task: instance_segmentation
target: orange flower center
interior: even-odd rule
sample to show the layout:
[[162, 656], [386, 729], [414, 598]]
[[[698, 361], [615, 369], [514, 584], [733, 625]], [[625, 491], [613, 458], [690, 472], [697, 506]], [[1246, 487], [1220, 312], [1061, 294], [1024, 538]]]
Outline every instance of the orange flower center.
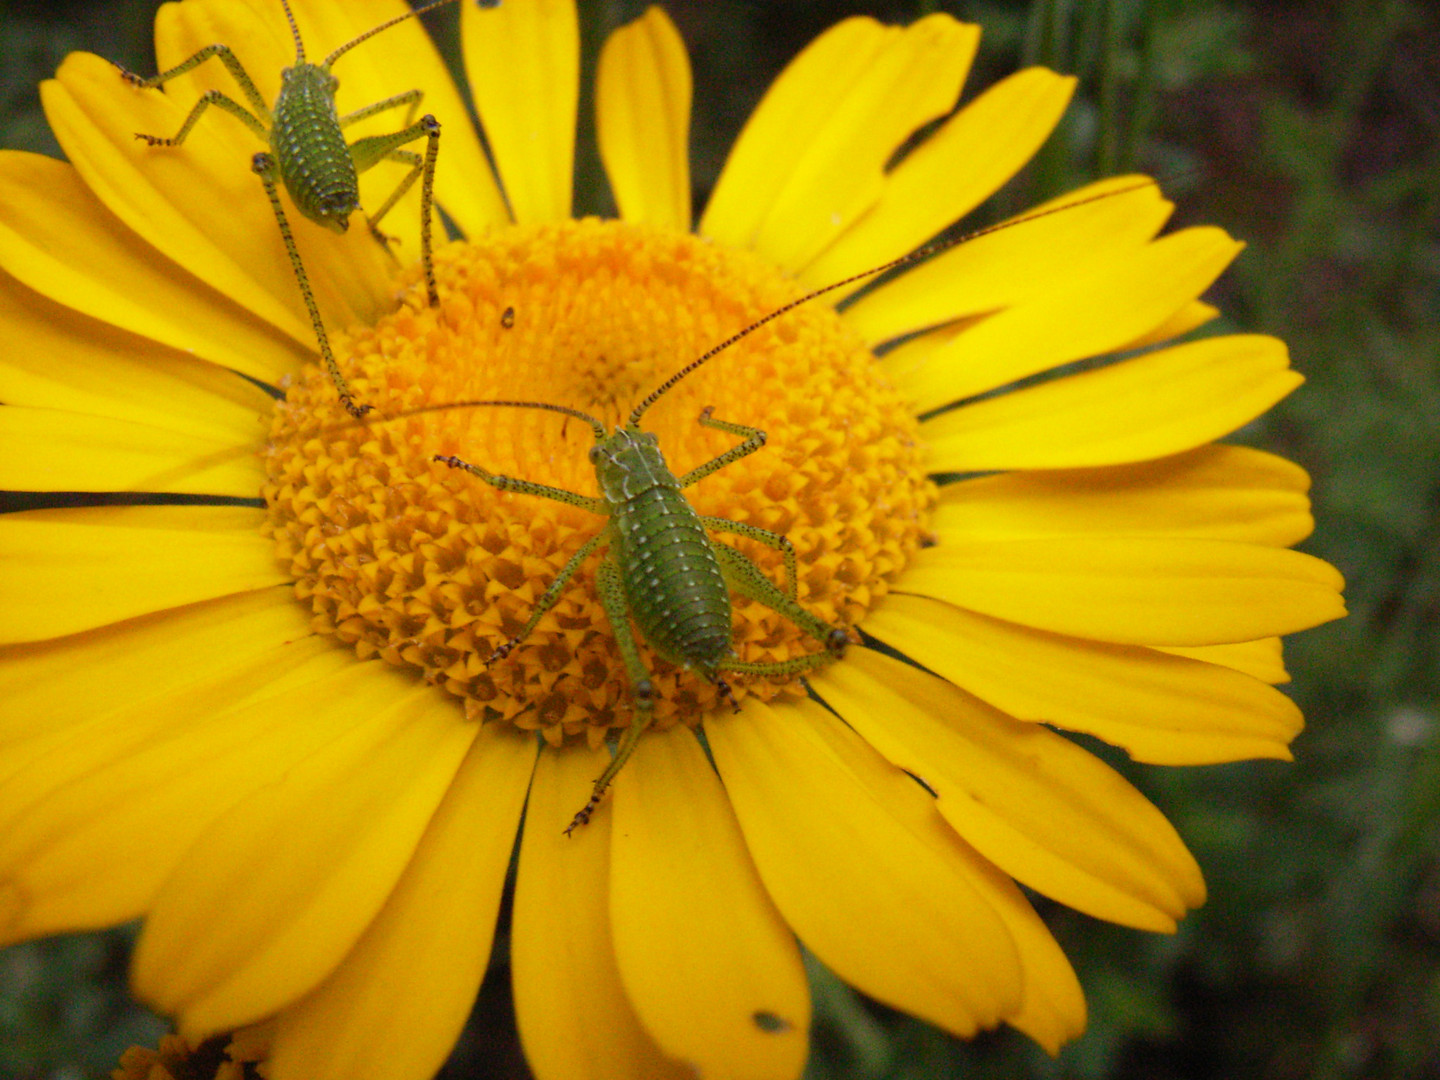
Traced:
[[[631, 720], [632, 690], [595, 587], [595, 560], [617, 556], [603, 548], [578, 572], [532, 633], [503, 659], [489, 660], [497, 647], [522, 629], [545, 589], [580, 546], [608, 525], [605, 518], [555, 500], [498, 489], [432, 458], [453, 454], [489, 472], [597, 496], [590, 424], [540, 409], [472, 406], [403, 416], [416, 408], [483, 398], [549, 403], [581, 410], [613, 429], [647, 393], [709, 348], [800, 294], [801, 289], [758, 258], [689, 236], [619, 223], [587, 220], [503, 230], [477, 243], [454, 243], [436, 257], [441, 303], [432, 310], [413, 286], [403, 307], [374, 326], [336, 336], [335, 352], [356, 399], [374, 409], [361, 423], [349, 420], [323, 368], [313, 364], [289, 389], [273, 420], [264, 493], [279, 557], [296, 579], [297, 597], [311, 605], [317, 629], [352, 644], [359, 654], [418, 669], [465, 701], [467, 715], [540, 730], [554, 743], [584, 731], [594, 744]], [[697, 511], [787, 535], [798, 555], [798, 600], [827, 623], [851, 627], [876, 603], [925, 537], [936, 490], [924, 474], [916, 423], [863, 344], [822, 300], [802, 305], [735, 344], [667, 392], [642, 418], [678, 477], [741, 441], [696, 422], [706, 406], [716, 418], [765, 430], [768, 445], [697, 482], [683, 493]], [[818, 651], [822, 645], [787, 618], [735, 593], [732, 645], [739, 661], [771, 663]], [[641, 653], [656, 689], [655, 724], [698, 723], [720, 703], [715, 685], [654, 655], [641, 638]], [[729, 678], [737, 696], [802, 694], [797, 677]], [[778, 585], [784, 583], [781, 553], [749, 539], [725, 536]]]

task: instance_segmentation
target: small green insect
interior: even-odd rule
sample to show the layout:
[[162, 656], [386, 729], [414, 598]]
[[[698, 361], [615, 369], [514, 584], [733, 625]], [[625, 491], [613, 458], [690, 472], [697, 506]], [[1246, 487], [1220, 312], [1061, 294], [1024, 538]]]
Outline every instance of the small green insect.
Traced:
[[[324, 363], [346, 409], [357, 418], [370, 409], [357, 404], [337, 365], [294, 239], [276, 190], [276, 179], [283, 183], [297, 209], [309, 219], [338, 234], [347, 231], [350, 215], [359, 209], [358, 175], [384, 160], [408, 164], [412, 167], [375, 214], [367, 218], [372, 235], [389, 251], [388, 241], [378, 223], [422, 176], [422, 260], [429, 304], [439, 303], [432, 258], [431, 224], [434, 176], [441, 127], [432, 114], [413, 119], [424, 92], [413, 88], [340, 117], [334, 100], [338, 81], [329, 68], [350, 49], [400, 22], [453, 1], [435, 0], [384, 22], [335, 49], [319, 65], [307, 62], [300, 34], [287, 0], [280, 0], [296, 46], [296, 63], [282, 71], [282, 85], [272, 110], [233, 52], [224, 44], [208, 45], [174, 67], [147, 79], [120, 67], [121, 77], [138, 88], [156, 88], [216, 56], [231, 73], [249, 103], [249, 109], [218, 89], [202, 94], [175, 135], [168, 137], [136, 133], [152, 147], [180, 147], [203, 113], [213, 104], [236, 117], [270, 147], [252, 157], [252, 168], [264, 185], [314, 328]], [[362, 138], [348, 145], [342, 131], [347, 125], [402, 106], [408, 107], [405, 126], [397, 132]], [[423, 136], [428, 140], [424, 156], [401, 148]]]
[[[432, 460], [471, 474], [497, 490], [532, 495], [580, 507], [608, 519], [606, 525], [575, 552], [537, 602], [523, 629], [490, 654], [488, 664], [504, 658], [529, 636], [587, 558], [604, 547], [596, 578], [601, 601], [632, 686], [635, 716], [586, 802], [564, 831], [568, 834], [587, 822], [653, 719], [655, 691], [630, 624], [632, 617], [648, 645], [662, 657], [709, 680], [739, 710], [722, 672], [764, 676], [796, 674], [822, 667], [843, 656], [850, 634], [806, 610], [796, 599], [796, 551], [785, 536], [747, 524], [699, 514], [682, 494], [687, 487], [765, 446], [766, 434], [757, 428], [716, 419], [708, 406], [699, 415], [698, 424], [740, 437], [743, 442], [677, 478], [662, 456], [656, 435], [639, 427], [644, 413], [683, 379], [760, 327], [825, 294], [886, 271], [906, 266], [985, 235], [1154, 184], [1148, 180], [924, 246], [906, 255], [832, 283], [776, 308], [676, 371], [632, 409], [625, 423], [608, 435], [601, 421], [575, 408], [534, 401], [478, 400], [424, 406], [385, 417], [383, 421], [458, 408], [507, 407], [546, 410], [589, 423], [596, 439], [588, 454], [595, 469], [599, 497], [492, 473], [457, 456], [435, 455]], [[822, 651], [778, 662], [754, 663], [739, 660], [732, 651], [731, 588], [781, 614], [825, 646]], [[741, 535], [783, 553], [785, 585], [778, 588], [744, 553], [708, 534]], [[501, 324], [511, 326], [514, 309], [506, 308]], [[769, 1020], [758, 1013], [755, 1020], [763, 1029]]]

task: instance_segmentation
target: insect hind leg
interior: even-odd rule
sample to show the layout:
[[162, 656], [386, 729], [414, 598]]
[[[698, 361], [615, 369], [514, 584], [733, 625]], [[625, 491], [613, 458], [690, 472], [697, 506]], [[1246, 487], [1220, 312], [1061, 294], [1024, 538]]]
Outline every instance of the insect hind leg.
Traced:
[[596, 580], [598, 592], [632, 685], [634, 697], [634, 715], [609, 764], [595, 783], [589, 800], [576, 814], [564, 832], [568, 836], [577, 828], [587, 823], [613, 780], [632, 755], [640, 737], [652, 722], [656, 690], [642, 659], [629, 620], [629, 610], [619, 569], [612, 558], [607, 557], [599, 565]]
[[[820, 664], [842, 656], [849, 639], [845, 631], [826, 622], [801, 605], [795, 597], [795, 557], [793, 547], [785, 537], [737, 522], [708, 517], [702, 519], [709, 528], [752, 538], [786, 552], [787, 585], [784, 591], [776, 587], [750, 559], [737, 549], [719, 540], [714, 541], [713, 548], [720, 562], [722, 573], [735, 589], [788, 619], [826, 647], [826, 653], [818, 654]], [[732, 661], [721, 666], [726, 670], [765, 674], [788, 674], [818, 665], [806, 664], [785, 670], [775, 669], [761, 672], [734, 666]]]

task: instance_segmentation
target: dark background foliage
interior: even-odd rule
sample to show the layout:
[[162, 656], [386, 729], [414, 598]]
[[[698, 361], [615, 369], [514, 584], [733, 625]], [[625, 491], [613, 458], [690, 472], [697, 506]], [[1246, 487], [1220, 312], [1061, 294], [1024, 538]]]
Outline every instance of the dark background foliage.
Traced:
[[[1082, 77], [1081, 97], [1037, 163], [981, 213], [994, 216], [1097, 176], [1139, 167], [1162, 178], [1179, 203], [1178, 223], [1216, 222], [1251, 245], [1214, 293], [1230, 328], [1282, 335], [1309, 383], [1241, 437], [1299, 460], [1313, 474], [1318, 529], [1305, 548], [1337, 564], [1349, 579], [1350, 619], [1294, 638], [1287, 651], [1309, 727], [1295, 744], [1296, 760], [1189, 769], [1124, 768], [1176, 822], [1207, 872], [1212, 899], [1171, 938], [1114, 928], [1051, 906], [1042, 909], [1079, 970], [1092, 1007], [1089, 1032], [1054, 1061], [1011, 1032], [964, 1044], [861, 998], [816, 968], [817, 1025], [809, 1077], [819, 1080], [943, 1077], [1058, 1077], [1175, 1080], [1440, 1078], [1440, 667], [1440, 323], [1440, 11], [1426, 0], [1099, 0], [923, 3], [918, 0], [669, 0], [697, 70], [693, 160], [699, 204], [743, 119], [780, 66], [826, 25], [855, 12], [901, 23], [938, 8], [984, 25], [985, 41], [967, 96], [1021, 65], [1038, 61]], [[127, 1043], [154, 1039], [163, 1027], [124, 995], [130, 930], [41, 941], [0, 952], [0, 1078], [102, 1077]], [[70, 50], [94, 50], [141, 71], [154, 70], [148, 35], [154, 0], [0, 0], [0, 145], [56, 154], [34, 90]], [[523, 1077], [501, 966], [496, 966], [446, 1078]], [[587, 45], [643, 8], [641, 2], [586, 3]], [[593, 153], [579, 162], [580, 209], [604, 211], [607, 201]], [[453, 10], [431, 21], [442, 37], [453, 27]]]

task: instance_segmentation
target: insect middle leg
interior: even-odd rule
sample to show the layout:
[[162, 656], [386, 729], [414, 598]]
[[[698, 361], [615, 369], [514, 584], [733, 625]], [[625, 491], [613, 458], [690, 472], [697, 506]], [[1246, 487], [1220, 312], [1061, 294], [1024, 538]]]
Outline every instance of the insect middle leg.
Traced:
[[845, 631], [826, 622], [801, 605], [795, 597], [794, 548], [785, 537], [752, 526], [717, 518], [701, 518], [708, 528], [749, 537], [787, 551], [787, 588], [783, 591], [775, 586], [751, 560], [736, 548], [717, 540], [712, 545], [727, 581], [738, 591], [785, 617], [825, 645], [827, 652], [769, 664], [757, 665], [728, 660], [721, 666], [726, 670], [756, 674], [788, 674], [818, 666], [843, 655], [849, 639]]

